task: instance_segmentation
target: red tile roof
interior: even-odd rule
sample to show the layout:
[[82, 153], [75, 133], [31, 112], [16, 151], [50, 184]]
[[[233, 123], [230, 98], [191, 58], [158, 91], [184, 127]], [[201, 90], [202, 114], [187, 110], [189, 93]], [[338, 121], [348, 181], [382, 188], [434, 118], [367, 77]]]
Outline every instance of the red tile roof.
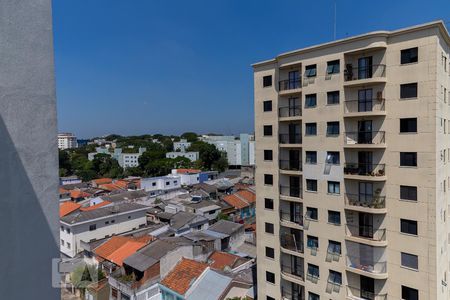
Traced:
[[70, 192], [70, 191], [60, 187], [59, 190], [59, 194], [65, 194]]
[[183, 296], [189, 289], [192, 284], [203, 272], [208, 266], [207, 264], [195, 261], [190, 259], [182, 258], [180, 262], [173, 268], [161, 282], [161, 284], [175, 292]]
[[91, 194], [87, 193], [77, 189], [75, 189], [70, 192], [70, 195], [72, 199], [86, 198], [91, 196]]
[[106, 184], [111, 183], [112, 183], [112, 179], [110, 178], [98, 178], [100, 179], [96, 179], [92, 180], [92, 182], [98, 185]]
[[66, 216], [67, 215], [77, 210], [81, 207], [81, 205], [73, 202], [72, 201], [68, 201], [63, 203], [60, 205], [60, 217]]
[[221, 270], [228, 266], [228, 267], [232, 268], [235, 263], [240, 257], [229, 253], [218, 251], [214, 251], [210, 256], [208, 260], [210, 264], [211, 268]]
[[233, 194], [225, 196], [223, 199], [226, 203], [236, 208], [237, 209], [241, 209], [249, 206], [256, 201], [256, 194], [248, 190], [241, 190]]
[[105, 184], [99, 185], [99, 188], [109, 191], [122, 190], [123, 188], [113, 183], [108, 183], [110, 184]]
[[199, 169], [186, 169], [180, 168], [182, 169], [176, 169], [178, 174], [193, 173], [199, 173], [202, 171]]
[[95, 249], [94, 252], [95, 254], [103, 259], [110, 261], [120, 266], [122, 266], [124, 260], [146, 245], [152, 240], [152, 236], [144, 236], [136, 238], [131, 237], [119, 236], [113, 236], [112, 238]]
[[106, 201], [105, 200], [97, 204], [87, 207], [81, 207], [80, 210], [83, 211], [91, 211], [107, 205], [112, 203], [108, 201]]

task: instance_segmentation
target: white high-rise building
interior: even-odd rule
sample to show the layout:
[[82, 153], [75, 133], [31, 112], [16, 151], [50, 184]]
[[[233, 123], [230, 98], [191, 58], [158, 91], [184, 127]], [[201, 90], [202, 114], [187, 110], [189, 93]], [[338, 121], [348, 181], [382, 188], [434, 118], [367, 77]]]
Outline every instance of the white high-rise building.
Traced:
[[75, 135], [71, 133], [59, 133], [58, 136], [58, 147], [61, 151], [62, 150], [73, 148], [77, 148], [77, 139]]

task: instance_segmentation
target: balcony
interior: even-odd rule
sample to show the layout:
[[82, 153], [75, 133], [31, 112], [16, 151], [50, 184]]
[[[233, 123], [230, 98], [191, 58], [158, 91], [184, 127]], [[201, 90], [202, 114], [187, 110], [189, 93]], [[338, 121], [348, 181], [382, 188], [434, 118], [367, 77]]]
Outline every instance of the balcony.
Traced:
[[302, 162], [299, 160], [280, 160], [279, 163], [279, 167], [281, 171], [289, 171], [287, 172], [280, 172], [283, 173], [287, 173], [285, 174], [294, 173], [293, 175], [297, 175], [299, 174], [297, 173], [302, 171]]
[[347, 297], [348, 299], [357, 300], [386, 300], [387, 298], [387, 294], [383, 293], [384, 294], [376, 294], [373, 292], [360, 289], [355, 287], [347, 286]]
[[385, 107], [385, 98], [373, 98], [375, 99], [353, 100], [346, 100], [344, 103], [344, 117], [352, 117], [373, 116], [386, 116]]
[[[280, 219], [282, 223], [283, 226], [291, 227], [296, 228], [301, 228], [303, 225], [303, 216], [301, 211], [293, 211], [290, 209], [284, 208], [280, 206]], [[298, 203], [294, 204], [300, 205], [302, 205]]]
[[375, 228], [371, 225], [358, 225], [346, 224], [346, 239], [355, 242], [359, 243], [363, 243], [372, 246], [387, 246], [386, 235], [386, 228], [373, 229]]
[[301, 258], [297, 258], [295, 259], [299, 261], [298, 262], [294, 263], [294, 262], [283, 261], [283, 259], [282, 258], [281, 265], [281, 271], [284, 276], [285, 274], [284, 278], [290, 281], [293, 280], [294, 283], [303, 284], [304, 280], [304, 267], [301, 261], [299, 260], [304, 260]]
[[279, 142], [281, 147], [285, 146], [290, 147], [301, 146], [302, 142], [302, 138], [301, 134], [279, 134]]
[[280, 195], [294, 198], [302, 198], [302, 191], [301, 187], [293, 186], [286, 186], [280, 185]]
[[292, 94], [301, 92], [302, 82], [301, 77], [299, 78], [283, 80], [279, 81], [279, 94], [282, 95]]
[[362, 67], [355, 67], [351, 64], [347, 64], [344, 73], [344, 86], [356, 86], [373, 84], [382, 83], [386, 83], [386, 73], [385, 75], [386, 66], [383, 64], [374, 65], [370, 65]]
[[371, 148], [386, 148], [385, 141], [385, 131], [359, 131], [357, 132], [344, 132], [344, 139], [345, 147], [350, 148], [364, 148], [362, 149]]
[[385, 181], [386, 179], [385, 168], [385, 164], [380, 164], [358, 163], [344, 163], [344, 178], [349, 179], [363, 180], [380, 181]]
[[347, 209], [364, 212], [373, 213], [387, 213], [386, 206], [385, 196], [366, 194], [355, 194], [345, 193], [345, 204]]
[[300, 105], [295, 105], [291, 106], [279, 107], [279, 117], [280, 121], [288, 121], [295, 120], [302, 116], [302, 109]]
[[292, 283], [293, 286], [289, 288], [290, 287], [282, 286], [281, 289], [282, 299], [285, 300], [305, 300], [304, 289], [304, 287], [297, 284]]
[[387, 268], [387, 261], [378, 261], [365, 255], [361, 254], [360, 256], [351, 256], [347, 255], [346, 258], [347, 266], [347, 270], [354, 273], [376, 279], [385, 279], [388, 277]]
[[288, 250], [287, 253], [292, 254], [304, 253], [304, 248], [303, 243], [302, 232], [303, 231], [294, 229], [288, 230], [288, 228], [283, 228], [285, 229], [280, 232], [280, 245], [284, 250]]

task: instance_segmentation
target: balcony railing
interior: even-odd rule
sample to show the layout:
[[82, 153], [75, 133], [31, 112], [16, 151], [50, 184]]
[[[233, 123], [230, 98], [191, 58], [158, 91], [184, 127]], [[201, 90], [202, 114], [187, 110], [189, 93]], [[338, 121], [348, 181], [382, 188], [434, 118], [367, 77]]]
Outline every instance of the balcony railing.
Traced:
[[279, 81], [279, 91], [281, 91], [297, 89], [301, 88], [301, 78], [297, 78], [299, 79], [293, 79], [283, 80]]
[[280, 144], [301, 144], [302, 142], [302, 138], [301, 134], [279, 134], [279, 140]]
[[386, 229], [383, 228], [377, 229], [374, 228], [373, 225], [355, 225], [347, 224], [346, 227], [346, 232], [347, 236], [357, 237], [370, 240], [377, 241], [385, 241], [386, 239]]
[[345, 137], [345, 144], [349, 145], [360, 144], [384, 144], [385, 142], [385, 132], [383, 131], [359, 131], [357, 132], [345, 132], [344, 139]]
[[280, 107], [279, 110], [279, 117], [292, 117], [301, 116], [302, 114], [302, 110], [300, 105], [296, 105], [294, 106]]
[[280, 185], [280, 194], [286, 196], [292, 197], [301, 198], [302, 194], [302, 190], [301, 187], [291, 186], [286, 186]]
[[281, 262], [281, 270], [283, 273], [297, 277], [301, 280], [304, 281], [304, 266], [300, 264], [295, 264], [295, 265], [283, 262]]
[[288, 209], [285, 209], [281, 208], [280, 211], [280, 219], [283, 221], [291, 222], [297, 224], [301, 226], [303, 226], [303, 217], [302, 212], [293, 212]]
[[350, 81], [366, 79], [375, 78], [385, 77], [385, 72], [386, 66], [383, 64], [371, 65], [363, 67], [354, 67], [350, 64], [349, 63], [344, 71], [344, 80], [346, 81]]
[[381, 99], [376, 99], [354, 100], [346, 100], [344, 104], [345, 104], [345, 113], [371, 112], [378, 112], [385, 111], [385, 101], [382, 97]]
[[352, 194], [346, 193], [345, 196], [345, 202], [347, 205], [354, 206], [369, 208], [376, 209], [382, 209], [386, 207], [385, 198], [385, 196], [366, 194]]
[[299, 286], [299, 291], [293, 291], [295, 290], [291, 288], [281, 287], [282, 297], [283, 299], [296, 300], [305, 300], [304, 291], [303, 292], [303, 287]]
[[299, 160], [281, 160], [280, 159], [279, 164], [281, 170], [294, 171], [301, 171], [302, 169], [302, 162]]
[[297, 237], [296, 235], [288, 233], [281, 233], [280, 236], [280, 244], [282, 248], [301, 253], [304, 253], [304, 250], [303, 241], [301, 237]]
[[348, 256], [348, 254], [346, 258], [347, 264], [347, 266], [351, 268], [374, 274], [382, 274], [387, 272], [387, 265], [386, 261], [375, 261], [369, 257], [365, 256]]
[[379, 164], [357, 163], [345, 163], [344, 166], [344, 174], [347, 175], [371, 176], [384, 176], [385, 174], [385, 164]]
[[373, 292], [360, 289], [355, 287], [347, 286], [347, 296], [352, 299], [359, 300], [367, 299], [368, 300], [386, 300], [387, 298], [387, 294], [376, 294]]

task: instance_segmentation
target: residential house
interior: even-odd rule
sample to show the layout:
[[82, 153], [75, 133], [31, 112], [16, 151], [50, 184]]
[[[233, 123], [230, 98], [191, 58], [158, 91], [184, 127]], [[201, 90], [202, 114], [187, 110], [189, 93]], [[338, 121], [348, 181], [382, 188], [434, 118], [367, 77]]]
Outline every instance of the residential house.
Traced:
[[176, 152], [184, 152], [191, 146], [191, 142], [189, 142], [185, 139], [179, 139], [181, 140], [177, 142], [173, 142], [173, 150]]
[[244, 221], [252, 222], [254, 221], [255, 213], [256, 194], [250, 189], [246, 189], [244, 190], [240, 190], [230, 195], [224, 196], [222, 200], [226, 202], [229, 205], [234, 208], [234, 211], [229, 215], [234, 222], [246, 222]]
[[81, 183], [82, 181], [78, 176], [74, 175], [73, 175], [72, 176], [60, 177], [60, 185], [62, 185], [77, 184]]
[[220, 220], [209, 227], [208, 231], [220, 233], [224, 236], [221, 240], [221, 251], [229, 249], [233, 250], [236, 249], [244, 243], [245, 239], [244, 225], [237, 223], [225, 220]]
[[171, 174], [165, 176], [146, 178], [141, 178], [141, 188], [145, 190], [145, 191], [149, 193], [150, 197], [157, 197], [162, 199], [166, 199], [171, 198], [179, 194], [187, 193], [181, 186], [181, 175], [175, 175]]

